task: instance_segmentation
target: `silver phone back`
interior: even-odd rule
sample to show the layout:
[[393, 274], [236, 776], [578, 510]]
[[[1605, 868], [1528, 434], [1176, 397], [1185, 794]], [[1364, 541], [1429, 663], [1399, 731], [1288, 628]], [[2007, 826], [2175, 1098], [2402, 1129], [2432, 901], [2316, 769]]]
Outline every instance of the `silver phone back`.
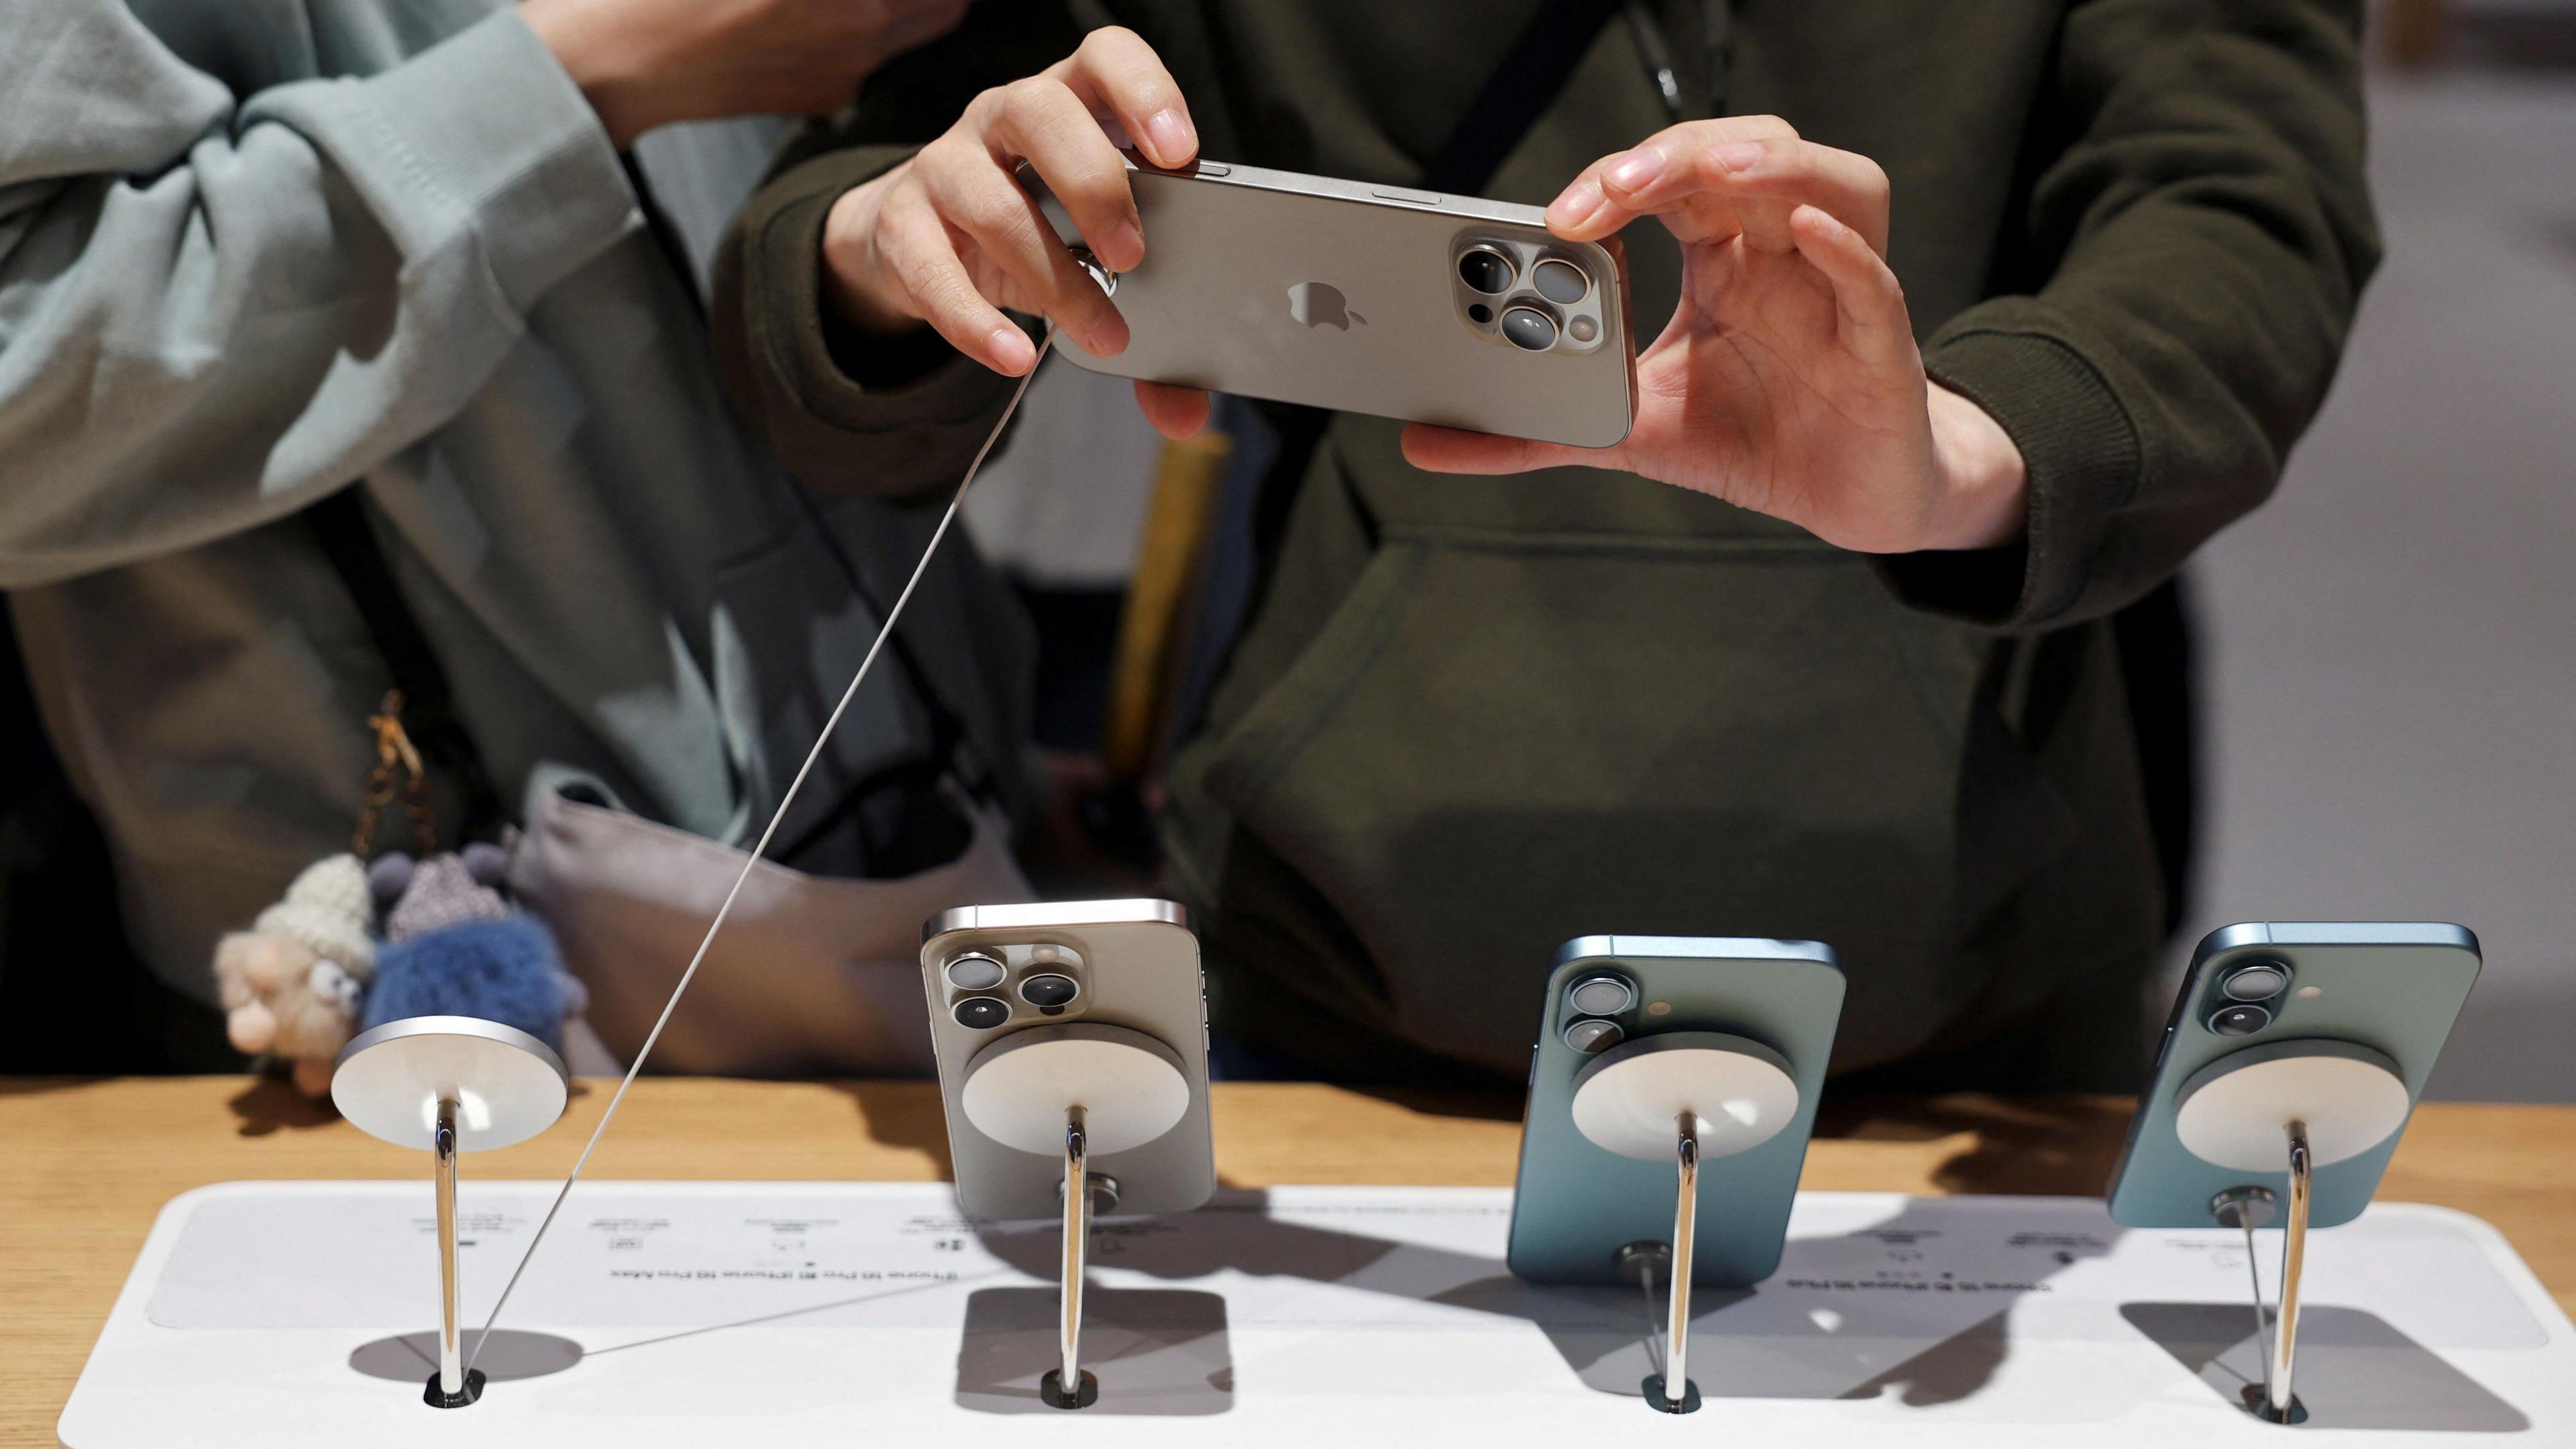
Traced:
[[[1113, 298], [1132, 331], [1129, 349], [1107, 360], [1064, 346], [1072, 363], [1093, 371], [1267, 399], [1587, 447], [1609, 447], [1626, 437], [1633, 412], [1633, 354], [1617, 262], [1602, 245], [1563, 243], [1547, 233], [1542, 209], [1220, 163], [1200, 163], [1196, 175], [1130, 171], [1148, 250], [1143, 264], [1118, 278]], [[1504, 238], [1576, 263], [1599, 289], [1583, 309], [1603, 331], [1578, 349], [1565, 337], [1549, 352], [1525, 351], [1467, 321], [1457, 283], [1457, 249], [1468, 238]], [[1077, 238], [1051, 200], [1048, 210], [1068, 242]]]
[[[1015, 1032], [1075, 1021], [1123, 1026], [1155, 1038], [1178, 1056], [1190, 1087], [1190, 1105], [1179, 1123], [1158, 1139], [1121, 1153], [1094, 1155], [1089, 1170], [1118, 1180], [1120, 1214], [1188, 1211], [1204, 1204], [1216, 1186], [1207, 1095], [1207, 1033], [1199, 949], [1181, 906], [1157, 899], [964, 907], [944, 912], [926, 924], [920, 959], [959, 1205], [972, 1217], [1003, 1220], [1055, 1217], [1061, 1207], [1062, 1159], [1018, 1150], [991, 1139], [967, 1120], [959, 1104], [969, 1064], [992, 1043]], [[1083, 993], [1059, 1015], [1047, 1016], [1018, 998], [1015, 985], [1027, 972], [1015, 965], [1000, 989], [963, 993], [949, 986], [944, 967], [971, 947], [1003, 952], [1040, 945], [1070, 949], [1082, 961]], [[1011, 1003], [1011, 1020], [985, 1031], [961, 1026], [951, 1010], [960, 995], [999, 995]]]

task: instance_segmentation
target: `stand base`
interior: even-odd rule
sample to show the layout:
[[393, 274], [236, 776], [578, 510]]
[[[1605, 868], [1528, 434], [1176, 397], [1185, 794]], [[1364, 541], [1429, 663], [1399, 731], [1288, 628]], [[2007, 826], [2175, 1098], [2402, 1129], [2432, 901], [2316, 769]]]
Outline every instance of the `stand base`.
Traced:
[[1664, 1375], [1654, 1374], [1646, 1377], [1641, 1384], [1642, 1395], [1649, 1405], [1660, 1412], [1677, 1415], [1695, 1412], [1703, 1405], [1699, 1389], [1692, 1381], [1685, 1379], [1681, 1398], [1677, 1403], [1669, 1398], [1665, 1390]]
[[463, 1386], [459, 1392], [451, 1395], [441, 1391], [441, 1374], [434, 1372], [428, 1377], [423, 1397], [425, 1403], [434, 1408], [451, 1409], [469, 1406], [478, 1401], [486, 1382], [486, 1376], [481, 1369], [468, 1369], [465, 1374]]
[[1049, 1407], [1062, 1410], [1072, 1410], [1088, 1408], [1097, 1402], [1099, 1389], [1096, 1377], [1088, 1371], [1082, 1371], [1076, 1393], [1069, 1397], [1064, 1393], [1060, 1370], [1048, 1370], [1040, 1379], [1039, 1392], [1041, 1400]]
[[2247, 1384], [2240, 1393], [2247, 1412], [2268, 1423], [2295, 1425], [2306, 1422], [2308, 1415], [2307, 1407], [2293, 1394], [2287, 1414], [2278, 1414], [2271, 1408], [2263, 1384]]

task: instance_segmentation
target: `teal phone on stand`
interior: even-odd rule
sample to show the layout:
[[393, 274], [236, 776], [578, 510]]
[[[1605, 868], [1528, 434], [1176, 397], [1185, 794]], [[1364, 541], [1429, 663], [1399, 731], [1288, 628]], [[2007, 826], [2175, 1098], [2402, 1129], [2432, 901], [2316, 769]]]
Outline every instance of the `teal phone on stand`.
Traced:
[[[2114, 1221], [2138, 1228], [2206, 1228], [2216, 1196], [2240, 1185], [2286, 1191], [2288, 1163], [2269, 1173], [2216, 1165], [2187, 1150], [2177, 1129], [2177, 1112], [2194, 1087], [2244, 1053], [2366, 1054], [2402, 1080], [2410, 1112], [2481, 967], [2479, 943], [2465, 927], [2436, 923], [2253, 923], [2220, 928], [2199, 943], [2162, 1039], [2152, 1081], [2135, 1117], [2108, 1196]], [[2373, 1148], [2314, 1169], [2311, 1227], [2347, 1223], [2367, 1206], [2402, 1133], [2402, 1124]]]
[[1705, 1163], [1696, 1196], [1693, 1284], [1720, 1287], [1757, 1283], [1777, 1268], [1844, 996], [1844, 979], [1833, 951], [1821, 943], [1737, 938], [1601, 936], [1576, 939], [1560, 949], [1548, 982], [1540, 1036], [1535, 1048], [1508, 1245], [1508, 1265], [1519, 1278], [1540, 1283], [1609, 1284], [1621, 1281], [1617, 1258], [1627, 1244], [1670, 1239], [1675, 1221], [1676, 1165], [1624, 1156], [1596, 1145], [1577, 1128], [1573, 1108], [1577, 1079], [1588, 1064], [1620, 1044], [1663, 1033], [1718, 1033], [1749, 1040], [1779, 1056], [1799, 1091], [1788, 1125], [1757, 1147]]

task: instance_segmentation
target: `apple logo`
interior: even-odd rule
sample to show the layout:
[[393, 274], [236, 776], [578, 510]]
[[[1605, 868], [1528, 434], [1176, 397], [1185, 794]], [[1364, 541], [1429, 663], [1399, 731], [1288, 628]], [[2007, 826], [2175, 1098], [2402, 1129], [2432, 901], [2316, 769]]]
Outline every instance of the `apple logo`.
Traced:
[[1366, 317], [1348, 309], [1346, 296], [1337, 288], [1322, 282], [1308, 281], [1296, 284], [1288, 289], [1290, 316], [1300, 324], [1309, 328], [1329, 326], [1337, 330], [1346, 330], [1353, 325], [1366, 325]]

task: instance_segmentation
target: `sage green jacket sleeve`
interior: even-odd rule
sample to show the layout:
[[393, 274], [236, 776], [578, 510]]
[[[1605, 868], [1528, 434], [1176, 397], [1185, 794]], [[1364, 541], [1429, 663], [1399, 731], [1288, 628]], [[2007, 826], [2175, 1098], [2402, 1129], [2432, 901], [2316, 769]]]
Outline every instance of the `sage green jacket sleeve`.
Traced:
[[892, 62], [869, 79], [856, 105], [801, 132], [730, 229], [718, 258], [711, 319], [721, 374], [736, 412], [801, 480], [818, 489], [905, 498], [953, 489], [1016, 383], [964, 358], [926, 328], [904, 337], [862, 336], [841, 325], [823, 292], [823, 238], [827, 213], [842, 194], [896, 166], [954, 122], [979, 91], [1037, 73], [1077, 49], [1085, 29], [1108, 19], [1087, 7], [1081, 16], [1050, 0], [975, 5], [957, 31]]
[[178, 57], [119, 0], [0, 0], [0, 89], [8, 119], [0, 129], [0, 586], [22, 588], [168, 554], [274, 520], [353, 480], [446, 421], [489, 378], [541, 294], [636, 225], [636, 205], [618, 158], [579, 91], [516, 14], [504, 9], [380, 74], [292, 81], [245, 94]]
[[2343, 0], [2088, 0], [2068, 7], [2053, 82], [2031, 122], [2035, 177], [2005, 233], [2003, 293], [1947, 319], [1923, 348], [1930, 376], [1981, 404], [2012, 436], [2028, 463], [2031, 499], [2027, 544], [1987, 554], [1917, 555], [1888, 561], [1884, 572], [1914, 604], [2009, 629], [2043, 629], [2109, 613], [2167, 579], [2194, 548], [2269, 495], [2290, 447], [2321, 405], [2379, 244], [2365, 180], [2359, 4]]

